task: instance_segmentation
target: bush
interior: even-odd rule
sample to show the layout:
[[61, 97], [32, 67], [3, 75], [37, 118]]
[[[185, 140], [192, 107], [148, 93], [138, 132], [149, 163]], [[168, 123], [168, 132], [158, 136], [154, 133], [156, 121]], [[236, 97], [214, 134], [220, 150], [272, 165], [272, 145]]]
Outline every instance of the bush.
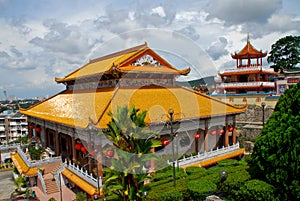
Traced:
[[173, 182], [168, 182], [170, 183], [160, 185], [152, 188], [147, 197], [147, 200], [150, 201], [172, 201], [183, 200], [185, 192], [185, 186], [183, 186], [177, 181], [176, 189], [175, 187], [174, 189]]
[[199, 180], [189, 181], [187, 184], [187, 190], [190, 196], [191, 200], [198, 200], [200, 201], [205, 200], [206, 197], [213, 194], [217, 189], [217, 185], [211, 181], [202, 179], [203, 180]]
[[251, 177], [249, 173], [245, 170], [241, 170], [241, 171], [232, 172], [228, 173], [227, 179], [220, 185], [223, 185], [224, 187], [224, 191], [228, 193], [229, 194], [234, 190], [239, 190], [242, 185], [247, 181], [251, 179]]
[[187, 175], [197, 174], [198, 175], [205, 175], [206, 169], [201, 167], [197, 167], [191, 166], [192, 167], [187, 167], [186, 170]]
[[245, 200], [252, 201], [263, 200], [261, 201], [270, 200], [274, 201], [276, 200], [280, 200], [274, 196], [275, 187], [263, 181], [257, 180], [250, 180], [246, 182], [245, 183], [242, 187], [241, 187], [239, 191], [234, 192], [235, 196], [234, 199], [238, 201], [241, 200], [241, 201]]
[[234, 159], [225, 159], [227, 160], [222, 160], [217, 163], [217, 164], [219, 167], [232, 166], [236, 166], [240, 165], [239, 161]]

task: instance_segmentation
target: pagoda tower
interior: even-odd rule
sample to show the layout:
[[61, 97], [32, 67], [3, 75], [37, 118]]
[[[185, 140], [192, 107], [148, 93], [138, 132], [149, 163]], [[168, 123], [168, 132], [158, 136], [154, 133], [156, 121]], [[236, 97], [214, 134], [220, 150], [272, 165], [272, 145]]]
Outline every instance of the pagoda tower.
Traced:
[[240, 94], [245, 93], [266, 93], [270, 92], [275, 91], [275, 84], [272, 80], [273, 76], [278, 74], [268, 67], [263, 66], [262, 59], [267, 56], [267, 52], [258, 51], [250, 42], [249, 34], [248, 33], [247, 42], [243, 49], [237, 53], [231, 54], [231, 57], [236, 60], [236, 64], [235, 68], [231, 69], [225, 69], [219, 72], [219, 78], [215, 79], [216, 86], [215, 86], [218, 93]]

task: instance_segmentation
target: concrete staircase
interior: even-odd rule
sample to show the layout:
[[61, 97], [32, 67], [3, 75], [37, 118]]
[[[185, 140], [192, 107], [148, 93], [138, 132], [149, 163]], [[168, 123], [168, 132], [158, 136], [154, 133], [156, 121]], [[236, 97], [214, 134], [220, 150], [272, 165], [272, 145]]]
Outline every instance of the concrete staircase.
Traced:
[[48, 195], [59, 192], [59, 189], [55, 180], [51, 179], [45, 179], [45, 183], [47, 192]]
[[59, 192], [59, 188], [55, 179], [54, 178], [54, 170], [59, 168], [60, 164], [61, 163], [51, 163], [43, 166], [45, 169], [43, 177], [45, 183], [46, 189], [48, 195]]

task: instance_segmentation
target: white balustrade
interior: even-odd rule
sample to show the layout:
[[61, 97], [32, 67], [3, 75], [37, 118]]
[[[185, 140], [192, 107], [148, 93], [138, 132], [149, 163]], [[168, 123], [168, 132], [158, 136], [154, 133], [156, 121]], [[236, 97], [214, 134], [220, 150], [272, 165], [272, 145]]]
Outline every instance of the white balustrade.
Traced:
[[14, 144], [0, 145], [0, 151], [8, 150], [12, 149], [15, 149], [20, 146], [20, 143], [16, 143]]
[[[226, 154], [240, 149], [239, 144], [239, 143], [226, 147], [222, 147], [221, 149], [212, 150], [208, 152], [200, 153], [198, 151], [198, 154], [194, 156], [186, 157], [188, 158], [182, 157], [184, 158], [179, 160], [174, 163], [180, 166], [178, 167], [183, 166], [189, 164], [197, 163], [202, 161], [217, 157], [218, 156]], [[171, 165], [173, 163], [169, 161], [167, 162]]]
[[[70, 162], [68, 164], [66, 161], [64, 166], [68, 169], [73, 172], [84, 180], [96, 187], [98, 187], [98, 179], [93, 177], [92, 173], [89, 174], [88, 171], [86, 171], [82, 168], [79, 167], [79, 165], [74, 164]], [[102, 182], [102, 178], [100, 175], [99, 180], [99, 187], [103, 186]]]
[[234, 82], [232, 83], [221, 83], [218, 85], [216, 86], [221, 87], [231, 87], [246, 86], [262, 86], [275, 87], [275, 83], [273, 82]]
[[266, 72], [270, 72], [273, 73], [274, 71], [274, 69], [272, 69], [266, 66], [254, 66], [252, 67], [245, 67], [237, 68], [227, 69], [223, 69], [219, 72], [221, 73], [230, 72], [240, 72], [247, 71], [258, 70], [262, 70]]
[[47, 191], [44, 179], [42, 175], [42, 172], [39, 170], [37, 170], [38, 174], [38, 179], [41, 181], [42, 187], [44, 191], [45, 195], [47, 195]]
[[17, 148], [18, 155], [19, 154], [22, 159], [26, 164], [29, 167], [35, 167], [55, 162], [60, 162], [62, 161], [61, 156], [54, 157], [48, 158], [37, 160], [35, 160], [29, 161], [27, 157], [23, 151], [20, 147], [19, 145]]

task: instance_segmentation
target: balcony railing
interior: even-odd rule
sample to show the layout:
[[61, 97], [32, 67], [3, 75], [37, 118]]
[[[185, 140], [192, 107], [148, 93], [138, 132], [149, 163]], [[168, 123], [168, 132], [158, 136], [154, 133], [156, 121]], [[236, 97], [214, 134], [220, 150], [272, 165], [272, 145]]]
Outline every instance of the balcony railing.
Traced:
[[16, 144], [0, 145], [0, 151], [9, 150], [11, 149], [15, 149], [20, 146], [20, 143], [16, 143]]
[[226, 69], [220, 70], [219, 74], [220, 73], [231, 72], [240, 72], [247, 71], [258, 70], [262, 70], [266, 72], [274, 73], [274, 69], [270, 69], [269, 67], [265, 66], [255, 66], [251, 67], [244, 67], [238, 68]]
[[275, 83], [273, 82], [238, 82], [234, 83], [222, 83], [216, 86], [221, 88], [232, 87], [248, 87], [250, 86], [254, 87], [258, 86], [267, 87], [275, 87]]
[[[178, 160], [175, 164], [180, 167], [185, 165], [197, 163], [202, 161], [217, 157], [231, 152], [236, 151], [240, 149], [239, 144], [239, 143], [226, 147], [224, 147], [220, 149], [212, 150], [208, 152], [200, 153], [198, 151], [198, 154], [194, 156], [192, 156]], [[171, 166], [172, 162], [169, 161], [168, 162]]]
[[17, 148], [17, 151], [20, 156], [25, 163], [28, 167], [35, 167], [55, 162], [62, 162], [61, 156], [47, 158], [38, 160], [34, 160], [30, 161], [29, 160], [26, 155], [20, 147], [19, 145]]
[[99, 179], [95, 178], [92, 174], [92, 173], [89, 174], [87, 170], [85, 170], [79, 166], [70, 162], [69, 163], [65, 162], [64, 164], [65, 168], [69, 169], [71, 171], [84, 180], [96, 187], [98, 187], [98, 181], [99, 183], [99, 187], [103, 187], [102, 178], [100, 175]]
[[45, 181], [40, 170], [37, 171], [38, 175], [38, 178], [40, 181], [44, 192], [47, 196], [47, 191], [45, 183]]

